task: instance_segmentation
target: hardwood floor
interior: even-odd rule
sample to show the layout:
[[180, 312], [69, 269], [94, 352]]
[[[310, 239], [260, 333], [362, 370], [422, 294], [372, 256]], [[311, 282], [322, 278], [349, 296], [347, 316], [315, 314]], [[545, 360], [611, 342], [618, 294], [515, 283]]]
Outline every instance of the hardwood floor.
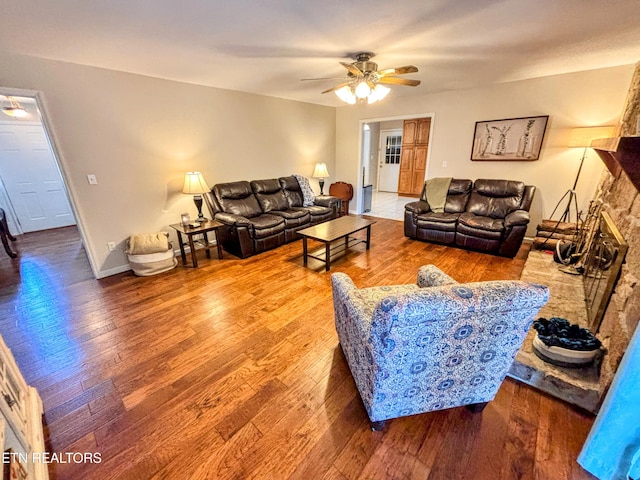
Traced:
[[94, 281], [75, 227], [21, 236], [15, 246], [21, 255], [15, 260], [0, 257], [0, 329], [28, 382], [38, 389], [45, 405], [45, 433], [50, 451], [100, 453], [101, 463], [50, 463], [51, 479], [252, 479], [487, 479], [592, 479], [575, 461], [594, 418], [511, 379], [506, 379], [495, 400], [479, 415], [459, 408], [392, 420], [384, 432], [371, 432], [364, 409], [336, 340], [329, 273], [346, 271], [359, 287], [414, 282], [419, 265], [433, 263], [462, 282], [518, 278], [527, 254], [527, 246], [512, 260], [405, 239], [400, 221], [378, 219], [372, 230], [372, 250], [357, 245], [349, 255], [332, 263], [331, 272], [311, 258], [309, 268], [302, 267], [302, 245], [299, 241], [242, 261], [225, 252], [223, 260], [200, 258], [198, 269], [181, 267], [155, 277], [136, 277], [130, 272]]

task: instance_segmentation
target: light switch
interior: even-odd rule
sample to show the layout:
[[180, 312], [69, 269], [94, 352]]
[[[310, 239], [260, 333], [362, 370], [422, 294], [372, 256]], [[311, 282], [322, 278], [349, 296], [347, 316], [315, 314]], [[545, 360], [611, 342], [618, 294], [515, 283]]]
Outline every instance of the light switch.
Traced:
[[96, 185], [98, 184], [96, 176], [93, 174], [89, 174], [87, 175], [88, 183], [91, 185]]

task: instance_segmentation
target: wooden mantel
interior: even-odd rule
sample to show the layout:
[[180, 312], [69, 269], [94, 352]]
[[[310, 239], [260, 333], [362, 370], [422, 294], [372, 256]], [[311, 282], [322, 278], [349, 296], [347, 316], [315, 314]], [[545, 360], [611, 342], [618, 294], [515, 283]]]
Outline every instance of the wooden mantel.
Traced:
[[598, 139], [592, 141], [591, 146], [598, 154], [614, 177], [617, 178], [623, 170], [639, 192], [640, 190], [640, 136], [631, 136], [627, 137], [622, 137]]

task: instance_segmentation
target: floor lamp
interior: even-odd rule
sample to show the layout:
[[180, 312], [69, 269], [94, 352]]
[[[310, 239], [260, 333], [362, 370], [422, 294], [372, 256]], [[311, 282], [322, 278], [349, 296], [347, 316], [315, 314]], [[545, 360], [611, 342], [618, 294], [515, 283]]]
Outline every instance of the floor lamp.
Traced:
[[564, 264], [560, 269], [563, 272], [577, 275], [583, 272], [573, 264], [580, 259], [584, 252], [580, 251], [585, 247], [582, 243], [581, 235], [587, 232], [581, 232], [580, 219], [577, 200], [576, 189], [584, 162], [587, 155], [587, 150], [591, 145], [592, 140], [599, 138], [609, 138], [613, 133], [614, 127], [584, 127], [582, 128], [574, 128], [571, 132], [568, 147], [573, 148], [584, 148], [583, 152], [578, 170], [572, 188], [565, 193], [556, 206], [551, 215], [551, 219], [566, 198], [566, 205], [559, 219], [551, 233], [555, 233], [560, 223], [566, 221], [571, 222], [571, 206], [574, 205], [576, 222], [574, 235], [570, 243], [563, 245], [567, 249], [563, 251], [559, 242], [556, 246], [556, 254], [560, 262]]
[[585, 127], [572, 129], [568, 145], [571, 148], [584, 148], [583, 152], [578, 170], [572, 188], [565, 193], [557, 204], [552, 213], [551, 219], [566, 199], [566, 205], [557, 223], [566, 221], [570, 222], [572, 204], [575, 208], [576, 228], [578, 228], [579, 218], [578, 206], [576, 194], [576, 188], [584, 162], [587, 156], [587, 150], [591, 145], [592, 140], [600, 138], [609, 138], [613, 133], [614, 127], [608, 126], [603, 127]]

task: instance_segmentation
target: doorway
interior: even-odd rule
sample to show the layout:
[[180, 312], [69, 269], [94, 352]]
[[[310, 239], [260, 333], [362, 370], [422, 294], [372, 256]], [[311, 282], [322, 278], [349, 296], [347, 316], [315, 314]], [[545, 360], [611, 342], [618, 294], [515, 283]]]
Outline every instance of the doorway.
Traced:
[[[21, 118], [0, 114], [0, 207], [5, 209], [11, 232], [19, 234], [76, 225], [76, 221], [59, 166], [35, 98], [18, 96], [10, 96], [21, 105], [27, 114]], [[6, 95], [1, 95], [0, 100], [5, 103]]]
[[[431, 119], [431, 127], [435, 119], [434, 113], [427, 113], [392, 117], [388, 117], [360, 120], [360, 160], [359, 167], [362, 174], [361, 181], [356, 198], [357, 212], [364, 213], [364, 186], [371, 182], [374, 186], [370, 211], [366, 211], [367, 215], [403, 221], [405, 204], [417, 200], [415, 198], [398, 194], [400, 172], [392, 188], [389, 184], [390, 191], [384, 191], [385, 186], [380, 184], [380, 162], [386, 149], [386, 143], [382, 142], [383, 132], [392, 131], [400, 132], [401, 139], [405, 120]], [[431, 149], [426, 149], [426, 169], [420, 173], [422, 183], [428, 177]], [[402, 149], [401, 144], [399, 150], [400, 156], [399, 171], [402, 164]], [[433, 128], [429, 128], [428, 135], [430, 140]]]

